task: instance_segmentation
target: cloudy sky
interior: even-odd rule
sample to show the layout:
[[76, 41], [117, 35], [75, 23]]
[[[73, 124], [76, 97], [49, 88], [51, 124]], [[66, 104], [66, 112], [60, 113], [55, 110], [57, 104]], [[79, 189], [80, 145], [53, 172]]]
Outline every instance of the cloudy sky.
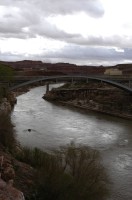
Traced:
[[0, 0], [0, 60], [4, 60], [13, 61], [26, 59], [41, 60], [44, 62], [68, 62], [77, 64], [98, 65], [109, 65], [119, 63], [128, 63], [132, 62], [132, 1], [130, 0], [29, 0], [31, 1], [23, 0]]

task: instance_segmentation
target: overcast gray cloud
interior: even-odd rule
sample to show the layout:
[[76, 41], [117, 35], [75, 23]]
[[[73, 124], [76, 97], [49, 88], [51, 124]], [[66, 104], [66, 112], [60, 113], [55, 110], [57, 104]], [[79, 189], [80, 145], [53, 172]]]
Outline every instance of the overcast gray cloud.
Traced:
[[[0, 41], [4, 40], [6, 45], [7, 46], [3, 47], [4, 43], [1, 41], [0, 51], [0, 59], [5, 60], [9, 60], [30, 59], [44, 59], [59, 60], [63, 61], [68, 60], [74, 60], [75, 64], [77, 59], [79, 63], [84, 60], [92, 62], [97, 61], [109, 61], [113, 62], [124, 61], [131, 61], [132, 46], [132, 42], [131, 29], [130, 24], [128, 24], [129, 33], [124, 31], [121, 35], [122, 28], [127, 21], [127, 19], [120, 27], [119, 31], [112, 32], [121, 22], [120, 18], [114, 25], [114, 21], [109, 21], [111, 20], [110, 15], [108, 17], [106, 11], [102, 2], [107, 2], [104, 0], [46, 0], [29, 0], [31, 1], [23, 0], [0, 0]], [[84, 27], [89, 28], [88, 34], [82, 34], [82, 32], [70, 31], [65, 30], [64, 27], [60, 27], [50, 21], [48, 17], [54, 18], [57, 16], [61, 17], [64, 16], [73, 16], [78, 13], [85, 13], [89, 17], [87, 22], [85, 21]], [[45, 52], [41, 53], [41, 49], [38, 49], [38, 55], [26, 51], [22, 55], [21, 46], [14, 49], [16, 50], [8, 51], [8, 45], [5, 41], [9, 41], [10, 38], [22, 39], [20, 43], [29, 39], [34, 38], [37, 40], [38, 36], [42, 37], [47, 39], [47, 48], [44, 43]], [[51, 49], [49, 49], [48, 40], [62, 42], [66, 45], [63, 47], [52, 49], [52, 45], [50, 43]], [[83, 23], [83, 20], [79, 22], [75, 20], [76, 24], [72, 24], [71, 30], [74, 30], [74, 26], [81, 28], [81, 24], [78, 23]], [[111, 24], [110, 29], [108, 25], [105, 30], [105, 25], [107, 25], [107, 20]], [[114, 6], [115, 0], [111, 0]], [[19, 40], [16, 40], [16, 47]], [[90, 28], [94, 31], [90, 33]], [[110, 12], [112, 13], [111, 18], [113, 15], [113, 11]], [[66, 21], [64, 23], [71, 23]], [[91, 25], [95, 22], [94, 26]], [[116, 11], [119, 7], [116, 7]], [[127, 30], [126, 26], [124, 30]], [[98, 31], [96, 34], [96, 29]], [[101, 23], [101, 19], [102, 21], [102, 26]], [[100, 27], [98, 24], [99, 21]], [[129, 18], [129, 22], [131, 21]]]
[[100, 1], [98, 0], [64, 0], [32, 0], [28, 1], [24, 0], [0, 0], [0, 5], [9, 6], [9, 5], [21, 8], [22, 9], [28, 9], [29, 6], [29, 11], [33, 13], [35, 7], [36, 12], [37, 11], [39, 11], [46, 15], [61, 14], [63, 14], [62, 15], [71, 13], [84, 11], [85, 12], [91, 16], [94, 17], [100, 17], [104, 14], [104, 10], [102, 5]]
[[104, 12], [103, 8], [101, 4], [98, 0], [69, 0], [65, 1], [59, 0], [32, 0], [28, 1], [24, 0], [23, 1], [19, 0], [0, 0], [1, 10], [4, 14], [0, 16], [0, 33], [1, 37], [12, 37], [21, 38], [34, 37], [37, 35], [41, 35], [47, 37], [64, 39], [68, 37], [69, 38], [74, 37], [74, 34], [72, 37], [72, 34], [64, 33], [65, 32], [60, 30], [54, 25], [49, 23], [46, 19], [46, 17], [60, 14], [63, 15], [71, 13], [84, 11], [85, 12], [89, 15], [93, 17], [100, 17], [102, 16]]
[[131, 58], [132, 49], [125, 49], [122, 51], [117, 51], [113, 48], [108, 48], [100, 47], [94, 48], [96, 47], [84, 47], [76, 45], [70, 45], [65, 47], [59, 51], [55, 52], [56, 51], [53, 51], [44, 55], [48, 58], [48, 57], [55, 58], [66, 58], [75, 59], [84, 60], [82, 59], [89, 60], [100, 60], [117, 61], [122, 60], [127, 59], [125, 60], [130, 60]]
[[[84, 64], [91, 63], [99, 65], [100, 61], [103, 61], [104, 64], [108, 65], [126, 62], [130, 62], [132, 57], [131, 58], [132, 52], [132, 48], [125, 48], [121, 51], [116, 51], [116, 49], [112, 48], [96, 47], [98, 48], [92, 47], [84, 47], [77, 45], [69, 45], [65, 47], [58, 51], [53, 51], [45, 52], [45, 50], [42, 54], [36, 55], [38, 54], [30, 55], [29, 53], [28, 58], [28, 59], [39, 60], [41, 60], [45, 62], [68, 62], [70, 61], [72, 63], [82, 63]], [[8, 60], [14, 61], [15, 60], [20, 60], [27, 59], [27, 55], [21, 54], [12, 54], [9, 52], [5, 53], [1, 53], [0, 51], [0, 60], [7, 60], [7, 58], [8, 56]]]
[[52, 38], [61, 40], [65, 40], [67, 38], [71, 39], [72, 37], [76, 37], [81, 36], [78, 34], [69, 34], [63, 31], [58, 29], [55, 25], [50, 23], [43, 17], [38, 17], [38, 15], [34, 15], [35, 20], [33, 22], [33, 18], [29, 15], [31, 14], [28, 15], [28, 13], [24, 13], [23, 15], [19, 15], [22, 13], [19, 13], [18, 16], [4, 16], [4, 19], [0, 19], [0, 35], [1, 37], [14, 38], [33, 38], [37, 36], [38, 35], [43, 36], [48, 38]]
[[[120, 35], [113, 35], [104, 37], [102, 36], [91, 36], [93, 35], [86, 37], [84, 37], [80, 35], [74, 35], [73, 37], [69, 38], [65, 38], [65, 42], [66, 41], [69, 43], [81, 45], [86, 46], [100, 46], [109, 47], [107, 46], [111, 47], [124, 48], [132, 48], [132, 36], [127, 37], [123, 35], [122, 36]], [[125, 37], [125, 41], [124, 39]]]
[[26, 56], [22, 54], [13, 54], [10, 52], [1, 52], [0, 50], [0, 60], [5, 61], [17, 61], [26, 59]]

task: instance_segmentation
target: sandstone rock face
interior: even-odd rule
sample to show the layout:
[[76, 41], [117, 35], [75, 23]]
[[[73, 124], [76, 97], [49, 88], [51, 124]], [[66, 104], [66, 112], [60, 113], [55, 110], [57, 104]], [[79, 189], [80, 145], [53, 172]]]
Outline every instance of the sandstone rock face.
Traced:
[[23, 193], [12, 186], [12, 182], [11, 181], [7, 183], [0, 178], [0, 200], [25, 200]]
[[[23, 193], [14, 187], [13, 186], [13, 180], [15, 176], [15, 172], [12, 165], [11, 164], [10, 160], [2, 155], [0, 157], [0, 200], [24, 200], [24, 196]], [[2, 176], [4, 179], [4, 180], [1, 178]], [[6, 180], [7, 182], [3, 181]]]
[[14, 179], [15, 177], [15, 172], [12, 165], [11, 164], [7, 164], [4, 168], [3, 166], [3, 171], [2, 176], [4, 179], [4, 180], [8, 181]]
[[11, 106], [14, 106], [17, 102], [16, 96], [14, 92], [10, 92], [8, 96], [8, 101], [9, 101]]
[[17, 100], [15, 94], [16, 93], [10, 92], [10, 94], [8, 94], [7, 98], [3, 98], [0, 103], [0, 112], [5, 112], [6, 113], [11, 112], [13, 106], [17, 103]]
[[32, 196], [34, 192], [34, 188], [35, 182], [34, 182], [36, 175], [36, 171], [29, 165], [22, 162], [20, 162], [13, 157], [10, 153], [5, 152], [5, 151], [4, 147], [0, 144], [0, 200], [24, 200], [24, 195], [26, 199]]
[[3, 99], [0, 105], [0, 112], [10, 112], [11, 110], [11, 106], [9, 102], [8, 103], [7, 98], [3, 98]]

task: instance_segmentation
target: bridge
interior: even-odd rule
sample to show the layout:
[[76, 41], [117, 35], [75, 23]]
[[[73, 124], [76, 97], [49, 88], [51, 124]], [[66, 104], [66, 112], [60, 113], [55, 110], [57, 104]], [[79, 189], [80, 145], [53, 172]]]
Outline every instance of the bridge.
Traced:
[[[54, 81], [58, 82], [58, 80], [64, 82], [70, 80], [73, 82], [74, 81], [83, 81], [81, 80], [88, 82], [92, 80], [93, 81], [100, 81], [111, 85], [127, 92], [130, 94], [132, 94], [132, 88], [131, 88], [120, 83], [114, 80], [109, 80], [107, 76], [107, 79], [105, 76], [104, 78], [100, 77], [92, 76], [76, 75], [63, 75], [63, 76], [58, 75], [56, 76], [47, 76], [35, 77], [37, 76], [33, 77], [30, 77], [30, 81], [28, 76], [28, 78], [26, 77], [22, 77], [26, 80], [24, 82], [20, 83], [20, 82], [13, 86], [9, 88], [11, 91], [19, 88], [22, 87], [35, 83], [44, 81], [46, 82], [50, 81]], [[18, 78], [17, 76], [16, 79], [20, 80], [19, 76]], [[126, 79], [123, 80], [126, 81]], [[130, 77], [129, 80], [130, 82]]]

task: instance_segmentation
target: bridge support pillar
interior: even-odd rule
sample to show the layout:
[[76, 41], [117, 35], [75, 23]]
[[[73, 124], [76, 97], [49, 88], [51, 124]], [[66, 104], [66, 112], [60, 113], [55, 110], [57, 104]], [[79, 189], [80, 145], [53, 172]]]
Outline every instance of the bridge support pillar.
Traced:
[[49, 91], [49, 83], [47, 83], [46, 86], [46, 95]]

